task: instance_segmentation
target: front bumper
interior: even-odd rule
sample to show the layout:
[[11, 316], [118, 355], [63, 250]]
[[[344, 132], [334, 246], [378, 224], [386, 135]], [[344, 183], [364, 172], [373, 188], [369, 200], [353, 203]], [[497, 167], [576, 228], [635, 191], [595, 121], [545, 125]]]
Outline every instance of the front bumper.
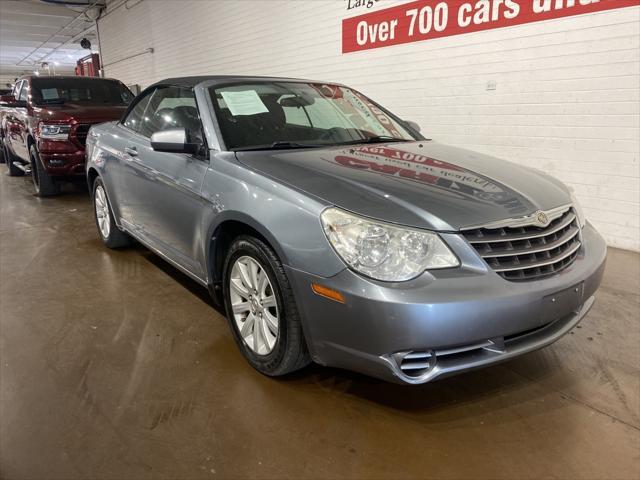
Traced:
[[40, 157], [48, 174], [54, 176], [80, 176], [84, 175], [85, 159], [84, 151], [80, 152], [68, 154], [69, 153], [53, 153], [55, 154], [40, 153]]
[[44, 141], [41, 139], [38, 143], [38, 149], [39, 155], [45, 169], [49, 175], [56, 176], [82, 176], [85, 172], [85, 149], [80, 147], [70, 140], [68, 141]]
[[[499, 362], [548, 345], [563, 336], [581, 320], [593, 304], [594, 296], [602, 278], [606, 256], [606, 243], [591, 225], [587, 224], [582, 233], [583, 245], [575, 262], [558, 274], [544, 279], [526, 282], [507, 281], [492, 271], [458, 235], [444, 236], [461, 257], [462, 265], [459, 269], [428, 272], [414, 281], [392, 284], [369, 280], [347, 269], [332, 278], [323, 278], [293, 269], [287, 269], [301, 311], [306, 338], [313, 358], [319, 363], [361, 372], [373, 376], [402, 383], [421, 383], [463, 371]], [[313, 282], [338, 290], [344, 295], [345, 305], [317, 296], [310, 288]], [[413, 366], [407, 368], [407, 362], [414, 362]]]

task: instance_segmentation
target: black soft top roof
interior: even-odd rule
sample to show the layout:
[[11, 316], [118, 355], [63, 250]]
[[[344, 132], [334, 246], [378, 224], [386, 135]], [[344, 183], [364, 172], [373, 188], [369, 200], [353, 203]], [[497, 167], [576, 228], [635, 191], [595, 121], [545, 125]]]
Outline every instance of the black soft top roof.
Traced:
[[154, 84], [151, 86], [170, 85], [191, 88], [202, 83], [212, 81], [216, 83], [221, 84], [240, 82], [263, 81], [286, 82], [298, 82], [321, 83], [328, 83], [305, 79], [301, 79], [281, 77], [251, 76], [225, 75], [219, 75], [217, 76], [194, 76], [180, 77], [165, 79]]
[[107, 77], [95, 77], [67, 75], [24, 75], [17, 79], [16, 83], [21, 80], [29, 79], [36, 80], [47, 80], [51, 79], [56, 80], [74, 80], [81, 79], [92, 81], [114, 81], [118, 82], [123, 83], [123, 82], [115, 78]]

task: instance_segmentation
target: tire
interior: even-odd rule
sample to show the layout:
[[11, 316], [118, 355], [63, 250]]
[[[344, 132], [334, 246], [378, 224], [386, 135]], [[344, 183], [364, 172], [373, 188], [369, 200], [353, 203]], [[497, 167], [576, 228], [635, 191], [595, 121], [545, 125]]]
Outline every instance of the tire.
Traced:
[[[257, 238], [243, 235], [239, 237], [232, 243], [225, 260], [223, 275], [223, 293], [227, 316], [234, 338], [244, 357], [259, 372], [268, 376], [281, 376], [307, 366], [311, 361], [308, 351], [293, 293], [281, 262], [271, 248]], [[265, 288], [265, 306], [259, 301], [255, 303], [251, 301], [244, 302], [247, 298], [238, 292], [242, 289], [249, 290], [237, 274], [241, 271], [236, 264], [246, 264], [253, 261], [262, 270], [257, 270], [254, 278], [262, 274], [268, 279], [269, 285]], [[233, 304], [254, 305], [257, 309], [247, 311], [244, 323], [241, 319], [246, 312], [234, 313]], [[270, 345], [266, 338], [273, 335], [272, 323], [266, 318], [274, 318], [274, 313], [277, 320], [277, 331], [274, 344]], [[256, 335], [263, 340], [263, 349], [255, 348]], [[261, 291], [253, 297], [254, 301], [260, 297]], [[236, 286], [232, 286], [232, 277], [234, 282]], [[237, 287], [239, 280], [241, 287]]]
[[0, 139], [0, 164], [5, 163], [4, 146], [4, 141], [1, 137]]
[[15, 158], [9, 149], [8, 145], [5, 143], [3, 148], [4, 154], [5, 163], [7, 164], [8, 176], [23, 176], [24, 172], [12, 164], [15, 160]]
[[36, 195], [40, 197], [47, 197], [59, 194], [61, 189], [60, 186], [45, 169], [40, 158], [35, 145], [30, 146], [30, 153], [32, 177]]
[[119, 229], [115, 221], [112, 209], [109, 202], [104, 185], [101, 179], [98, 177], [93, 184], [92, 195], [94, 210], [94, 215], [99, 237], [108, 248], [115, 249], [125, 247], [131, 244], [131, 237]]

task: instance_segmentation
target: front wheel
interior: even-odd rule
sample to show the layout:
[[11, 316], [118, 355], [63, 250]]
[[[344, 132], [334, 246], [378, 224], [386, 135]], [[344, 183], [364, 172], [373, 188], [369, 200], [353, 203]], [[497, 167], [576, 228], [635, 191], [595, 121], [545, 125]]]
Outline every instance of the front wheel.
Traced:
[[131, 238], [124, 232], [119, 229], [115, 221], [102, 179], [98, 178], [94, 181], [93, 190], [93, 197], [95, 220], [99, 235], [103, 242], [106, 246], [113, 249], [128, 246], [131, 242]]
[[45, 169], [40, 158], [35, 145], [32, 145], [30, 149], [31, 165], [32, 177], [36, 194], [38, 197], [46, 197], [59, 194], [61, 189], [59, 184], [53, 179]]
[[224, 295], [227, 314], [235, 340], [243, 355], [254, 368], [265, 375], [274, 376], [283, 375], [302, 368], [310, 363], [310, 359], [303, 333], [293, 293], [281, 263], [271, 248], [259, 239], [249, 236], [241, 236], [232, 243], [226, 258], [224, 272]]

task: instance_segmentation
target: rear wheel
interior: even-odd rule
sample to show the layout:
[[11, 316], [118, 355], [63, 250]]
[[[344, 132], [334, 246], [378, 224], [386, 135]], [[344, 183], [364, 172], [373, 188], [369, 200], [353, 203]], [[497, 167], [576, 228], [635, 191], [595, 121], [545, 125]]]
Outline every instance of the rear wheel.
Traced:
[[12, 153], [11, 153], [7, 144], [3, 142], [4, 144], [4, 149], [3, 147], [5, 163], [7, 164], [7, 168], [9, 176], [21, 176], [24, 172], [12, 164], [15, 160], [15, 158]]
[[310, 363], [309, 356], [292, 290], [281, 263], [271, 248], [259, 239], [249, 236], [241, 236], [233, 242], [226, 259], [224, 270], [224, 295], [227, 314], [235, 340], [244, 356], [253, 367], [265, 375], [274, 376], [283, 375], [304, 367]]
[[113, 249], [128, 246], [131, 242], [131, 238], [124, 232], [120, 230], [116, 224], [103, 182], [100, 178], [96, 178], [93, 187], [93, 199], [96, 224], [100, 238], [106, 246]]
[[36, 194], [40, 197], [46, 197], [55, 195], [60, 193], [60, 186], [48, 173], [45, 169], [34, 144], [30, 148], [31, 167], [32, 177]]

